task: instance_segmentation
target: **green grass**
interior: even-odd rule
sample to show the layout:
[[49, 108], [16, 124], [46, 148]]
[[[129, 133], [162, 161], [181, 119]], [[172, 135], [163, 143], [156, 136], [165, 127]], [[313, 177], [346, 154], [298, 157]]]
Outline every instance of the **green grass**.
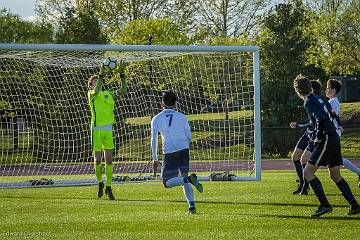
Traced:
[[342, 155], [347, 158], [360, 158], [360, 127], [355, 127], [351, 128], [345, 129], [345, 132], [342, 134], [341, 139], [341, 145]]
[[359, 112], [360, 110], [360, 102], [354, 102], [350, 103], [341, 103], [341, 114], [346, 114], [350, 113]]
[[[14, 239], [195, 239], [314, 239], [358, 239], [358, 231], [360, 216], [347, 216], [347, 205], [335, 185], [331, 183], [325, 171], [321, 170], [319, 176], [334, 208], [334, 212], [319, 219], [310, 219], [309, 215], [315, 210], [317, 203], [314, 195], [304, 196], [293, 196], [291, 192], [295, 186], [295, 173], [286, 171], [268, 171], [263, 173], [263, 182], [204, 182], [205, 191], [201, 194], [196, 193], [198, 214], [191, 216], [185, 214], [187, 206], [180, 188], [172, 189], [164, 189], [161, 183], [127, 184], [114, 186], [114, 192], [118, 200], [111, 202], [105, 199], [96, 199], [96, 186], [82, 187], [26, 189], [0, 189], [0, 203], [2, 219], [0, 223], [0, 238], [10, 236]], [[358, 177], [344, 170], [345, 176], [358, 199], [360, 199], [360, 190], [355, 187]]]

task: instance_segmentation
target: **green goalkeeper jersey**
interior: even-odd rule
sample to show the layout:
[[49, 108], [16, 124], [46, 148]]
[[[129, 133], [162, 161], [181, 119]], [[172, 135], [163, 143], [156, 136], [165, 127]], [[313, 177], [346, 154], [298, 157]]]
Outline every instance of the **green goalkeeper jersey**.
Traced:
[[124, 70], [125, 72], [125, 65], [119, 68], [119, 76], [121, 80], [121, 89], [116, 95], [114, 91], [102, 90], [103, 80], [101, 76], [101, 72], [97, 80], [96, 85], [94, 89], [88, 91], [88, 97], [91, 113], [91, 128], [104, 126], [108, 125], [112, 125], [115, 121], [114, 111], [115, 103], [115, 98], [118, 95], [123, 95], [127, 90], [127, 83], [126, 85]]
[[91, 114], [91, 128], [96, 127], [108, 125], [113, 124], [115, 121], [114, 110], [115, 102], [114, 97], [115, 99], [114, 92], [112, 91], [100, 91], [96, 93], [94, 90], [90, 90], [88, 94], [89, 99]]
[[[95, 89], [88, 91], [88, 96], [91, 113], [91, 128], [103, 126], [108, 125], [112, 125], [115, 121], [114, 111], [115, 103], [115, 92], [107, 90], [102, 91], [103, 80], [99, 77], [96, 84]], [[127, 86], [125, 81], [122, 81], [122, 85], [120, 91], [120, 95], [124, 94], [127, 90]]]

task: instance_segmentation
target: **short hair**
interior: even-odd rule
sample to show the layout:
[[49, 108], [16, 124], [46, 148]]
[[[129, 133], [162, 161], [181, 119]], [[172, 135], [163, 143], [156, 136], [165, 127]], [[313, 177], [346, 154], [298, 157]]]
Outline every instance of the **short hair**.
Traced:
[[329, 79], [327, 82], [327, 87], [332, 88], [330, 89], [335, 89], [337, 94], [338, 93], [339, 93], [342, 87], [342, 83], [338, 80], [334, 79]]
[[177, 96], [176, 95], [173, 91], [169, 90], [165, 90], [167, 91], [163, 92], [162, 98], [163, 102], [166, 105], [164, 106], [170, 107], [174, 106], [177, 100]]
[[89, 77], [88, 82], [88, 87], [89, 89], [91, 85], [92, 87], [93, 80], [97, 79], [99, 77], [97, 75], [93, 75]]
[[294, 79], [293, 84], [293, 86], [296, 92], [297, 92], [301, 95], [304, 96], [308, 95], [311, 91], [311, 83], [309, 79], [301, 74], [300, 74]]
[[322, 91], [322, 85], [320, 81], [318, 80], [311, 80], [311, 87], [313, 91], [314, 94], [317, 95], [321, 95]]

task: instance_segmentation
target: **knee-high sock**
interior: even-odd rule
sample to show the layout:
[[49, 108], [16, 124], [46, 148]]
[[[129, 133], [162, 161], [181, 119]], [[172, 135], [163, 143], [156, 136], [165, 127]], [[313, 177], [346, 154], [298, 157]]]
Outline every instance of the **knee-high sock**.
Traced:
[[98, 183], [101, 183], [103, 181], [102, 178], [102, 165], [101, 163], [97, 164], [95, 163], [94, 165], [96, 177], [98, 181]]
[[194, 198], [193, 190], [192, 187], [191, 183], [184, 183], [183, 188], [184, 193], [186, 198], [189, 205], [189, 208], [194, 207], [195, 207]]
[[343, 159], [343, 164], [345, 168], [359, 175], [360, 175], [360, 168], [359, 168], [350, 161], [348, 159], [344, 158]]
[[184, 185], [184, 183], [189, 183], [188, 177], [186, 176], [184, 177], [175, 177], [170, 179], [166, 181], [166, 186], [169, 188], [177, 186]]
[[323, 189], [322, 185], [320, 181], [316, 176], [315, 178], [310, 181], [309, 182], [309, 183], [313, 190], [321, 205], [324, 206], [330, 206], [330, 205], [327, 199]]
[[[309, 184], [305, 177], [303, 175], [304, 182], [303, 189], [307, 189], [309, 186]], [[306, 164], [302, 164], [303, 169], [305, 169]]]
[[295, 169], [299, 179], [299, 182], [300, 186], [303, 186], [304, 182], [303, 172], [303, 168], [301, 163], [300, 160], [295, 160], [293, 161], [295, 168]]
[[111, 186], [113, 175], [113, 169], [112, 164], [106, 164], [106, 186]]
[[352, 208], [356, 208], [360, 206], [359, 205], [354, 196], [348, 184], [345, 180], [346, 179], [343, 179], [336, 183], [337, 187], [339, 188], [342, 193], [344, 197], [349, 203], [352, 207]]

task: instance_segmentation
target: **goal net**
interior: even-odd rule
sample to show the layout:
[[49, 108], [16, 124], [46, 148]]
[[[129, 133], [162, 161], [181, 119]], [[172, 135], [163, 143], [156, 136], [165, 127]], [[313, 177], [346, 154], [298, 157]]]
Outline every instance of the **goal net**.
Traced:
[[[91, 147], [91, 116], [87, 96], [87, 81], [90, 76], [98, 73], [103, 59], [109, 55], [127, 62], [126, 77], [128, 88], [127, 93], [116, 100], [115, 109], [116, 121], [113, 128], [115, 146], [113, 166], [115, 182], [158, 179], [152, 173], [150, 140], [151, 130], [150, 123], [152, 117], [161, 111], [161, 102], [162, 90], [171, 89], [178, 95], [177, 110], [185, 114], [189, 121], [192, 133], [190, 171], [198, 174], [202, 180], [260, 180], [260, 158], [261, 154], [259, 88], [259, 49], [254, 46], [213, 47], [201, 46], [131, 46], [109, 45], [46, 45], [0, 44], [0, 183], [0, 187], [28, 187], [96, 184]], [[107, 74], [104, 89], [115, 90], [120, 87], [120, 81], [115, 75]], [[161, 160], [162, 152], [159, 146], [159, 155]]]

